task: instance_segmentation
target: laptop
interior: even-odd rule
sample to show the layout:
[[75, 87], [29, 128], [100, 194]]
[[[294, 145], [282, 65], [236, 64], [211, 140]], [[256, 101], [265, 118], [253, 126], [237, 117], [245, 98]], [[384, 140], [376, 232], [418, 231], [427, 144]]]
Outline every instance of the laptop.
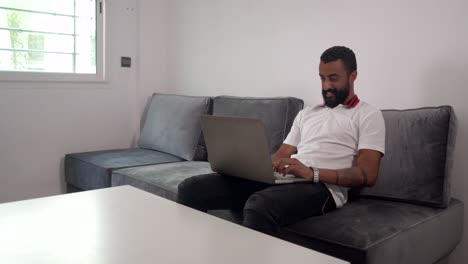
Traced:
[[220, 174], [237, 177], [272, 184], [281, 184], [303, 182], [309, 182], [312, 180], [296, 177], [293, 175], [283, 175], [273, 170], [266, 134], [266, 130], [262, 122], [257, 119], [201, 115], [201, 123], [208, 152], [208, 157], [212, 170]]

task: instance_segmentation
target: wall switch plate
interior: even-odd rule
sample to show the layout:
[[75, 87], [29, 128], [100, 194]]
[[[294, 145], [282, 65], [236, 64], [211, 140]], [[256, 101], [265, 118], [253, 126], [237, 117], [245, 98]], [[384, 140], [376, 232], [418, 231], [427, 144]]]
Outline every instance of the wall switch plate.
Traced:
[[131, 57], [121, 57], [121, 67], [131, 67]]

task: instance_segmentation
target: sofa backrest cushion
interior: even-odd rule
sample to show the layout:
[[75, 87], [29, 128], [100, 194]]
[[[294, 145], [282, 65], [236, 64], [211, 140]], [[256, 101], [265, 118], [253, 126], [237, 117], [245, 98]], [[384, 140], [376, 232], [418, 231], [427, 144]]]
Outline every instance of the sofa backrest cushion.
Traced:
[[386, 128], [386, 153], [381, 162], [377, 184], [371, 188], [364, 188], [358, 191], [358, 196], [385, 198], [435, 207], [445, 208], [448, 204], [450, 199], [450, 176], [453, 158], [453, 150], [455, 143], [456, 121], [452, 106], [441, 106], [407, 110], [382, 110]]
[[267, 137], [269, 145], [270, 153], [274, 153], [280, 146], [289, 132], [295, 117], [304, 105], [303, 100], [292, 97], [278, 97], [262, 98], [244, 97], [222, 96], [214, 97], [213, 110], [213, 115], [222, 116], [243, 117], [260, 119], [265, 126], [267, 133]]
[[146, 117], [139, 142], [139, 147], [142, 148], [156, 150], [177, 156], [187, 160], [206, 160], [206, 148], [204, 144], [201, 128], [200, 119], [200, 115], [211, 114], [212, 106], [212, 98], [164, 94], [154, 94], [151, 100]]

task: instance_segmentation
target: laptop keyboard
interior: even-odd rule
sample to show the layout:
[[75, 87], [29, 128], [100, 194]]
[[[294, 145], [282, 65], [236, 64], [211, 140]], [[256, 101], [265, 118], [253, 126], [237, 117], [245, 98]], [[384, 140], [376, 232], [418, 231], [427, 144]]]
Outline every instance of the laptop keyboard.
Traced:
[[273, 174], [276, 180], [277, 179], [281, 179], [279, 180], [286, 179], [295, 178], [297, 177], [291, 174], [288, 174], [284, 175], [276, 171], [274, 171]]

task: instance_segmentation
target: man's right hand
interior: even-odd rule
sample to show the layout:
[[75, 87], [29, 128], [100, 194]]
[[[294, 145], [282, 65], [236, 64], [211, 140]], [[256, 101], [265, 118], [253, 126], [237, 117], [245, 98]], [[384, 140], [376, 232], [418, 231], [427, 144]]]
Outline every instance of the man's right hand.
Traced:
[[289, 174], [306, 179], [312, 179], [313, 175], [313, 173], [311, 169], [295, 158], [282, 158], [277, 161], [274, 165], [274, 170], [284, 175]]
[[277, 170], [274, 168], [277, 168], [281, 162], [282, 159], [286, 158], [290, 158], [293, 154], [297, 153], [297, 148], [293, 146], [285, 144], [282, 144], [276, 153], [271, 157], [274, 170]]

